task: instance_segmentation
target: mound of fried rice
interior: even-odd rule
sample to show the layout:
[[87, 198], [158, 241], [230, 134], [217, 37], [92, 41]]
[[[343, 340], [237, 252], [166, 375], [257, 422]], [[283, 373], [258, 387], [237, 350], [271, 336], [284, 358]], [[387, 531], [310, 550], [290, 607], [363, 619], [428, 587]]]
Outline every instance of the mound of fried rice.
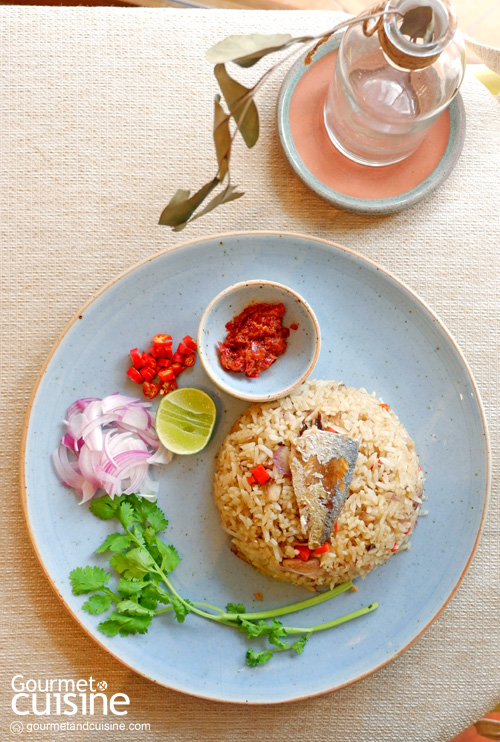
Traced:
[[[423, 478], [413, 440], [395, 414], [373, 394], [332, 381], [309, 381], [287, 398], [249, 407], [233, 426], [218, 454], [214, 482], [214, 496], [224, 529], [231, 537], [232, 551], [267, 576], [307, 587], [323, 589], [366, 574], [408, 546], [408, 539], [417, 519], [423, 496]], [[313, 424], [319, 418], [323, 427], [329, 427], [358, 441], [360, 446], [349, 496], [329, 540], [330, 550], [306, 562], [298, 559], [294, 545], [307, 542], [307, 536], [301, 529], [298, 507], [290, 475], [283, 466], [283, 449], [275, 463], [276, 450], [285, 445], [288, 449], [305, 424]], [[256, 464], [262, 464], [272, 477], [264, 484], [250, 484], [247, 480]]]

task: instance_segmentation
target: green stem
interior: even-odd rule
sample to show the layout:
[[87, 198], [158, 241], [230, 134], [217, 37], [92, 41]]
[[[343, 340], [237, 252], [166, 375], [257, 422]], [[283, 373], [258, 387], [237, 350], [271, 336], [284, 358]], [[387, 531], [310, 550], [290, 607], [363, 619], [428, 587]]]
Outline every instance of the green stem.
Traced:
[[226, 614], [224, 610], [216, 606], [214, 606], [210, 604], [202, 602], [193, 602], [193, 605], [198, 606], [200, 606], [212, 609], [213, 611], [217, 611], [220, 615]]
[[287, 634], [308, 634], [332, 628], [372, 612], [378, 608], [378, 603], [375, 602], [356, 611], [328, 622], [304, 628], [286, 627]]
[[173, 606], [171, 605], [169, 605], [162, 609], [159, 609], [154, 612], [155, 615], [159, 615], [173, 610]]
[[288, 605], [284, 607], [259, 612], [239, 614], [235, 613], [224, 613], [222, 617], [226, 620], [235, 621], [240, 616], [247, 620], [257, 620], [276, 617], [299, 611], [316, 605], [326, 601], [348, 590], [352, 589], [353, 585], [350, 580], [337, 586], [333, 589], [315, 596], [311, 598]]
[[119, 602], [123, 600], [123, 598], [115, 593], [109, 588], [104, 586], [104, 587], [100, 589], [115, 600], [113, 601]]

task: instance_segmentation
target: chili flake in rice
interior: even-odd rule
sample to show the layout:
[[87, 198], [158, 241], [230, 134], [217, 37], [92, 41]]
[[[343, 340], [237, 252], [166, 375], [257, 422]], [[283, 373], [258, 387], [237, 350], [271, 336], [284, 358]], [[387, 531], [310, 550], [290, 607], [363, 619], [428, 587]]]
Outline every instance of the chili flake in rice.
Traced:
[[[232, 539], [232, 551], [267, 576], [311, 588], [326, 588], [356, 577], [362, 577], [396, 553], [405, 549], [418, 516], [423, 497], [423, 477], [413, 440], [393, 411], [373, 394], [333, 381], [309, 381], [293, 394], [282, 399], [249, 407], [234, 425], [219, 451], [214, 480], [214, 496], [223, 527]], [[338, 518], [335, 529], [327, 542], [330, 548], [303, 561], [296, 546], [307, 543], [307, 534], [302, 531], [299, 511], [290, 473], [284, 464], [283, 446], [289, 449], [306, 425], [313, 424], [319, 419], [323, 427], [348, 436], [359, 442], [359, 451], [347, 500]], [[251, 472], [258, 465], [264, 466], [271, 476], [264, 484], [252, 483]]]

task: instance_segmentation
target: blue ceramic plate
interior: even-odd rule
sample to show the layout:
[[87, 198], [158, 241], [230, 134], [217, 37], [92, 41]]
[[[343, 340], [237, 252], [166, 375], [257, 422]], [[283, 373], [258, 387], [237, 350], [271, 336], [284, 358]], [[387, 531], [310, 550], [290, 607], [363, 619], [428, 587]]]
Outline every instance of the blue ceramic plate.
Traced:
[[[311, 53], [307, 51], [296, 60], [284, 79], [279, 96], [277, 121], [280, 139], [284, 153], [296, 174], [316, 193], [337, 208], [356, 213], [373, 214], [394, 213], [414, 205], [427, 197], [446, 180], [455, 166], [461, 153], [465, 139], [466, 123], [465, 107], [459, 93], [448, 107], [450, 120], [448, 140], [441, 158], [436, 157], [437, 163], [422, 180], [414, 179], [415, 158], [421, 158], [423, 150], [419, 149], [413, 156], [398, 164], [387, 167], [377, 168], [355, 164], [337, 152], [325, 133], [323, 137], [317, 128], [323, 127], [323, 107], [329, 78], [325, 80], [323, 71], [313, 71], [315, 82], [311, 84], [311, 105], [303, 115], [307, 117], [308, 125], [302, 132], [319, 157], [343, 175], [335, 189], [323, 181], [312, 172], [302, 158], [293, 136], [290, 124], [290, 108], [295, 89], [304, 76], [308, 74], [339, 47], [343, 32], [339, 32], [315, 51], [311, 63], [304, 63]], [[391, 180], [395, 179], [414, 184], [393, 196], [380, 197], [380, 178], [383, 174]], [[351, 195], [352, 181], [368, 183], [369, 197], [358, 197]], [[429, 150], [441, 145], [431, 137], [425, 148], [424, 160], [427, 155], [432, 159]]]
[[[350, 684], [388, 663], [419, 637], [449, 601], [465, 573], [477, 543], [487, 503], [489, 483], [488, 437], [482, 407], [471, 372], [452, 338], [431, 310], [399, 281], [372, 262], [347, 249], [298, 234], [256, 233], [223, 235], [187, 244], [144, 261], [109, 285], [76, 315], [52, 352], [42, 372], [30, 408], [23, 443], [23, 497], [30, 536], [47, 577], [79, 624], [103, 647], [131, 669], [167, 687], [205, 698], [228, 702], [273, 703], [313, 696]], [[254, 278], [281, 281], [302, 295], [314, 307], [322, 332], [322, 347], [314, 378], [332, 378], [375, 392], [391, 405], [415, 440], [425, 474], [428, 516], [421, 518], [410, 549], [398, 554], [357, 584], [359, 589], [299, 614], [298, 625], [318, 624], [378, 601], [377, 612], [312, 637], [302, 656], [277, 655], [269, 664], [253, 669], [245, 666], [246, 639], [238, 632], [189, 616], [183, 625], [176, 624], [168, 614], [154, 620], [148, 635], [109, 639], [96, 630], [100, 617], [81, 612], [84, 598], [72, 595], [68, 578], [69, 569], [90, 563], [106, 565], [106, 559], [92, 554], [112, 528], [111, 522], [98, 521], [56, 477], [49, 457], [59, 441], [67, 408], [76, 398], [139, 391], [126, 377], [128, 348], [145, 345], [156, 332], [195, 336], [201, 315], [213, 296], [235, 282]], [[168, 540], [175, 544], [183, 560], [174, 574], [176, 587], [184, 596], [222, 606], [231, 601], [245, 603], [248, 611], [280, 605], [310, 596], [301, 589], [265, 578], [230, 553], [228, 536], [221, 530], [211, 495], [214, 456], [235, 419], [247, 404], [223, 393], [209, 381], [199, 363], [182, 376], [182, 384], [199, 387], [214, 396], [219, 416], [213, 439], [201, 454], [175, 458], [162, 475], [159, 502], [169, 518]], [[263, 593], [263, 602], [255, 602], [254, 593]]]

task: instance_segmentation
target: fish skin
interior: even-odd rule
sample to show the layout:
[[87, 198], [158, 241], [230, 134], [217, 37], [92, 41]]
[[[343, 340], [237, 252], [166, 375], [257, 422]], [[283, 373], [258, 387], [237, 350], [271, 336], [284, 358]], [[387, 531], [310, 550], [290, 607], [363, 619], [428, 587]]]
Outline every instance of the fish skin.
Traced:
[[292, 482], [299, 507], [301, 525], [304, 534], [308, 536], [308, 546], [312, 549], [319, 547], [331, 536], [336, 522], [348, 496], [359, 449], [359, 443], [350, 437], [317, 428], [313, 426], [305, 431], [291, 446], [290, 467], [292, 475]]

